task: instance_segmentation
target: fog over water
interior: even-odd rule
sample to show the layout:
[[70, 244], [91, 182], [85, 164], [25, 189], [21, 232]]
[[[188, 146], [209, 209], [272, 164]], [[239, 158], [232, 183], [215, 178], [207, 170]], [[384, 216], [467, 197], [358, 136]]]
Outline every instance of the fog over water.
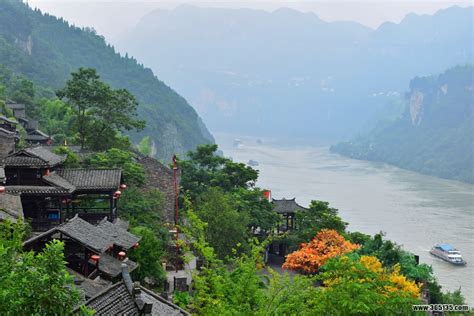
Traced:
[[[260, 171], [258, 186], [272, 190], [273, 199], [296, 197], [297, 202], [306, 207], [312, 199], [328, 201], [332, 207], [338, 208], [343, 219], [350, 223], [348, 230], [374, 234], [381, 231], [386, 232], [386, 237], [402, 245], [406, 249], [420, 256], [420, 262], [432, 265], [436, 276], [445, 290], [455, 290], [460, 286], [468, 304], [474, 306], [474, 249], [472, 242], [474, 235], [474, 189], [473, 185], [423, 175], [384, 164], [349, 159], [329, 152], [328, 147], [307, 147], [280, 143], [274, 140], [262, 139], [264, 143], [258, 144], [256, 138], [242, 137], [218, 134], [216, 140], [225, 155], [236, 161], [245, 163], [251, 159], [259, 162], [259, 167], [254, 167]], [[466, 267], [457, 267], [434, 257], [429, 254], [430, 248], [437, 243], [451, 243], [462, 252], [464, 258], [468, 263]], [[244, 142], [239, 148], [233, 146], [233, 141], [236, 137]]]

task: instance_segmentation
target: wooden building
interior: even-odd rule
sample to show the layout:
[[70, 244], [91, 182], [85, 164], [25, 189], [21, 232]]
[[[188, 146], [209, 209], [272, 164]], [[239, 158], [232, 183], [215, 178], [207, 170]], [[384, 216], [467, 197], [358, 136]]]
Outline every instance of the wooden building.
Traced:
[[[277, 226], [277, 234], [280, 234], [294, 230], [296, 230], [298, 227], [296, 220], [296, 212], [303, 212], [309, 210], [296, 202], [295, 198], [291, 199], [286, 199], [284, 198], [280, 200], [272, 199], [273, 210], [282, 216], [283, 220], [282, 225]], [[288, 251], [288, 246], [284, 242], [278, 241], [274, 241], [269, 247], [269, 253], [275, 255], [279, 257], [285, 257]]]
[[122, 174], [120, 169], [63, 169], [62, 165], [65, 160], [65, 156], [56, 155], [47, 148], [43, 147], [35, 147], [22, 150], [9, 155], [4, 160], [4, 169], [6, 181], [5, 186], [8, 193], [20, 195], [25, 218], [30, 219], [33, 231], [45, 231], [78, 214], [82, 218], [92, 223], [96, 223], [106, 216], [112, 222], [117, 216], [117, 209], [120, 186], [122, 182]]
[[296, 221], [295, 216], [297, 212], [303, 212], [309, 210], [295, 202], [295, 198], [291, 199], [286, 199], [284, 198], [280, 200], [272, 199], [273, 210], [279, 214], [283, 217], [283, 225], [278, 226], [278, 233], [281, 233], [289, 231], [295, 230], [297, 225]]
[[133, 247], [138, 247], [138, 243], [140, 238], [130, 233], [118, 224], [109, 222], [106, 217], [95, 226], [76, 216], [65, 222], [24, 242], [24, 249], [31, 250], [37, 252], [41, 251], [47, 243], [54, 239], [63, 241], [65, 245], [64, 253], [67, 266], [78, 281], [85, 293], [86, 298], [91, 297], [95, 294], [104, 286], [110, 285], [113, 280], [120, 276], [122, 263], [125, 263], [132, 272], [138, 265], [126, 257], [127, 252]]

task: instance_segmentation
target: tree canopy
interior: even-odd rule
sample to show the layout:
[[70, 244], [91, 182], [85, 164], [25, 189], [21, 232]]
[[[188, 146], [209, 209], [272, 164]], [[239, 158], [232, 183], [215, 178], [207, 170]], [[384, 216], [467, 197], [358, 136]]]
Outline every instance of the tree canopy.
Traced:
[[71, 74], [72, 78], [66, 82], [65, 87], [57, 91], [57, 96], [72, 107], [74, 114], [74, 123], [73, 127], [79, 136], [79, 141], [82, 148], [88, 146], [94, 149], [108, 149], [115, 143], [119, 142], [119, 138], [117, 132], [125, 130], [140, 130], [144, 128], [144, 121], [138, 121], [136, 112], [138, 103], [133, 95], [125, 89], [113, 89], [101, 80], [95, 69], [89, 68], [79, 68], [79, 70]]

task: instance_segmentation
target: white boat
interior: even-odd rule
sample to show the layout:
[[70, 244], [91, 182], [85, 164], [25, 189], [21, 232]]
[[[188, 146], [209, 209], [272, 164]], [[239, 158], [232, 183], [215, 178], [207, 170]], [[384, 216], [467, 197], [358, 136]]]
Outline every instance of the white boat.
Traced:
[[460, 251], [456, 249], [452, 246], [449, 244], [436, 244], [430, 251], [431, 254], [452, 264], [457, 265], [465, 265], [466, 263], [463, 259]]

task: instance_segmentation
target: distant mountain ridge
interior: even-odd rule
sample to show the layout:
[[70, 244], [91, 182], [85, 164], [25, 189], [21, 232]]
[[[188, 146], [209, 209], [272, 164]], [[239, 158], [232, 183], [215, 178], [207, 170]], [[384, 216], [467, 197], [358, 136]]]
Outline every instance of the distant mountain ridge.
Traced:
[[472, 24], [473, 7], [466, 8], [454, 7], [440, 11], [433, 15], [408, 15], [400, 24], [386, 23], [375, 30], [354, 22], [325, 22], [312, 13], [304, 13], [289, 9], [281, 9], [271, 12], [248, 9], [199, 8], [187, 5], [171, 10], [157, 10], [144, 17], [138, 24], [117, 46], [120, 50], [127, 50], [144, 61], [191, 102], [213, 130], [259, 135], [264, 134], [333, 139], [339, 140], [349, 137], [362, 129], [367, 129], [369, 121], [375, 122], [382, 107], [388, 107], [405, 88], [405, 83], [415, 76], [436, 73], [455, 65], [473, 61], [472, 46], [473, 39]]
[[199, 117], [186, 100], [158, 79], [151, 70], [138, 63], [136, 59], [128, 56], [122, 57], [100, 36], [91, 29], [82, 29], [71, 26], [66, 21], [30, 8], [18, 0], [1, 0], [0, 5], [0, 63], [16, 73], [24, 75], [42, 87], [57, 89], [64, 85], [71, 72], [81, 67], [95, 67], [102, 79], [117, 88], [126, 88], [136, 96], [140, 103], [138, 111], [141, 118], [147, 121], [146, 130], [131, 136], [136, 142], [146, 135], [150, 136], [156, 148], [159, 158], [168, 159], [174, 153], [183, 154], [193, 149], [199, 144], [213, 142], [213, 138]]
[[427, 77], [415, 77], [410, 83], [410, 89], [406, 96], [406, 109], [401, 117], [389, 123], [382, 123], [370, 132], [351, 141], [341, 143], [332, 147], [332, 151], [352, 158], [385, 162], [404, 168], [440, 177], [474, 183], [474, 65], [453, 67], [441, 74]]

